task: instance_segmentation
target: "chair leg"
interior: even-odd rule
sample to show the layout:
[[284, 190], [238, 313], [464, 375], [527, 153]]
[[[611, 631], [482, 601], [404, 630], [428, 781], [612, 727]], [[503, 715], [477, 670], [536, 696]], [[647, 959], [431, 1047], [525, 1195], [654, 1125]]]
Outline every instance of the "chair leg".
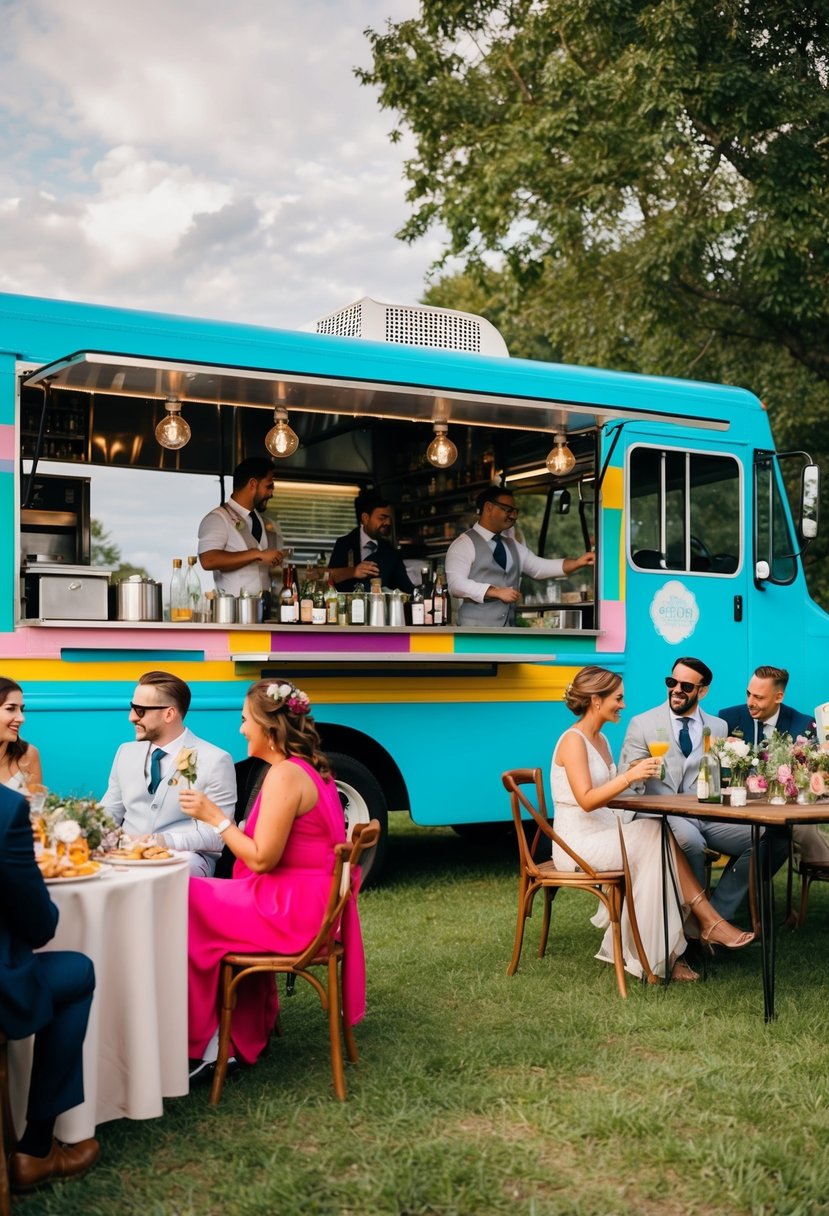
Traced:
[[551, 913], [552, 903], [558, 889], [554, 887], [546, 887], [544, 890], [544, 907], [538, 953], [539, 958], [544, 957], [547, 948], [551, 918]]
[[[526, 905], [529, 885], [525, 875], [521, 875], [519, 887], [518, 915], [514, 945], [512, 957], [507, 969], [507, 974], [510, 976], [515, 974], [519, 963], [523, 942], [524, 931], [528, 912]], [[530, 899], [530, 911], [532, 901]]]
[[209, 1101], [210, 1105], [218, 1105], [226, 1078], [230, 1051], [230, 1042], [233, 1008], [235, 1004], [235, 990], [233, 986], [233, 969], [231, 964], [223, 963], [221, 970], [222, 1009], [220, 1019], [218, 1052]]
[[799, 913], [797, 919], [797, 928], [801, 927], [804, 924], [806, 917], [811, 879], [806, 873], [802, 873], [801, 878], [801, 895]]
[[[627, 902], [628, 910], [628, 916], [635, 947], [647, 981], [652, 984], [657, 983], [657, 978], [653, 972], [643, 946], [638, 926], [632, 894], [632, 883], [621, 821], [617, 820], [617, 824], [620, 843], [625, 881], [625, 889], [624, 898]], [[669, 963], [666, 958], [666, 969]]]
[[627, 994], [622, 945], [621, 928], [621, 911], [622, 903], [621, 892], [618, 887], [610, 887], [607, 892], [608, 908], [611, 924], [614, 964], [618, 989], [622, 998], [626, 1000]]
[[341, 1102], [346, 1100], [346, 1089], [341, 1036], [341, 1011], [338, 968], [338, 959], [333, 955], [329, 958], [328, 971], [328, 1001], [329, 1031], [333, 1082], [336, 1095]]

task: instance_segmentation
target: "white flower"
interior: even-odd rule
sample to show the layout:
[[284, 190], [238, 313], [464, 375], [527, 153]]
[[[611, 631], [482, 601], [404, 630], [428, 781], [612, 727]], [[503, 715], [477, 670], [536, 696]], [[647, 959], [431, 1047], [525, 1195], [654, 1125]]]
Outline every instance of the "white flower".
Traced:
[[752, 751], [752, 747], [744, 740], [733, 738], [729, 738], [726, 743], [726, 749], [733, 759], [747, 759]]

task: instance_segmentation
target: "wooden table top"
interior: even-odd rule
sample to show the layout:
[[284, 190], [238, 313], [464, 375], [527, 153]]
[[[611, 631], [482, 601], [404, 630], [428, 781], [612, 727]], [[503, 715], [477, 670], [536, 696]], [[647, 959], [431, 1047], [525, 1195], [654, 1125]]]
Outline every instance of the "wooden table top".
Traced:
[[702, 803], [692, 794], [650, 795], [634, 795], [609, 800], [608, 805], [613, 808], [656, 814], [708, 819], [713, 821], [770, 826], [829, 823], [829, 800], [806, 805], [791, 803], [776, 806], [759, 799], [749, 799], [745, 807], [733, 808], [728, 804]]

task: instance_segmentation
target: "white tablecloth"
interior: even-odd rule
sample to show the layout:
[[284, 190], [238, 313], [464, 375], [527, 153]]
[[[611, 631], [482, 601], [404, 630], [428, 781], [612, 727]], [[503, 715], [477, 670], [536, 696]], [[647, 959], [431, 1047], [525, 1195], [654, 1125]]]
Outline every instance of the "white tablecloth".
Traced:
[[[187, 1024], [187, 899], [189, 872], [186, 862], [178, 865], [122, 869], [105, 866], [102, 876], [92, 881], [50, 885], [50, 895], [61, 911], [56, 936], [45, 949], [79, 950], [92, 959], [96, 974], [96, 986], [84, 1048], [84, 1103], [59, 1116], [55, 1135], [70, 1144], [93, 1135], [97, 1124], [124, 1117], [142, 1119], [163, 1115], [163, 1099], [188, 1093]], [[11, 1043], [10, 1063], [12, 1107], [18, 1135], [23, 1129], [33, 1039]]]

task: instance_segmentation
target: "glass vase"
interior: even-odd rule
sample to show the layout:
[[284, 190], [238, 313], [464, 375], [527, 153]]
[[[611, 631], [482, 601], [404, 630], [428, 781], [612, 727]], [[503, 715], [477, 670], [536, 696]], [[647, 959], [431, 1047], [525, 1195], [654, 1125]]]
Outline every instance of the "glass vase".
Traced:
[[770, 781], [768, 788], [768, 802], [773, 805], [785, 805], [786, 799], [783, 786], [781, 782]]

